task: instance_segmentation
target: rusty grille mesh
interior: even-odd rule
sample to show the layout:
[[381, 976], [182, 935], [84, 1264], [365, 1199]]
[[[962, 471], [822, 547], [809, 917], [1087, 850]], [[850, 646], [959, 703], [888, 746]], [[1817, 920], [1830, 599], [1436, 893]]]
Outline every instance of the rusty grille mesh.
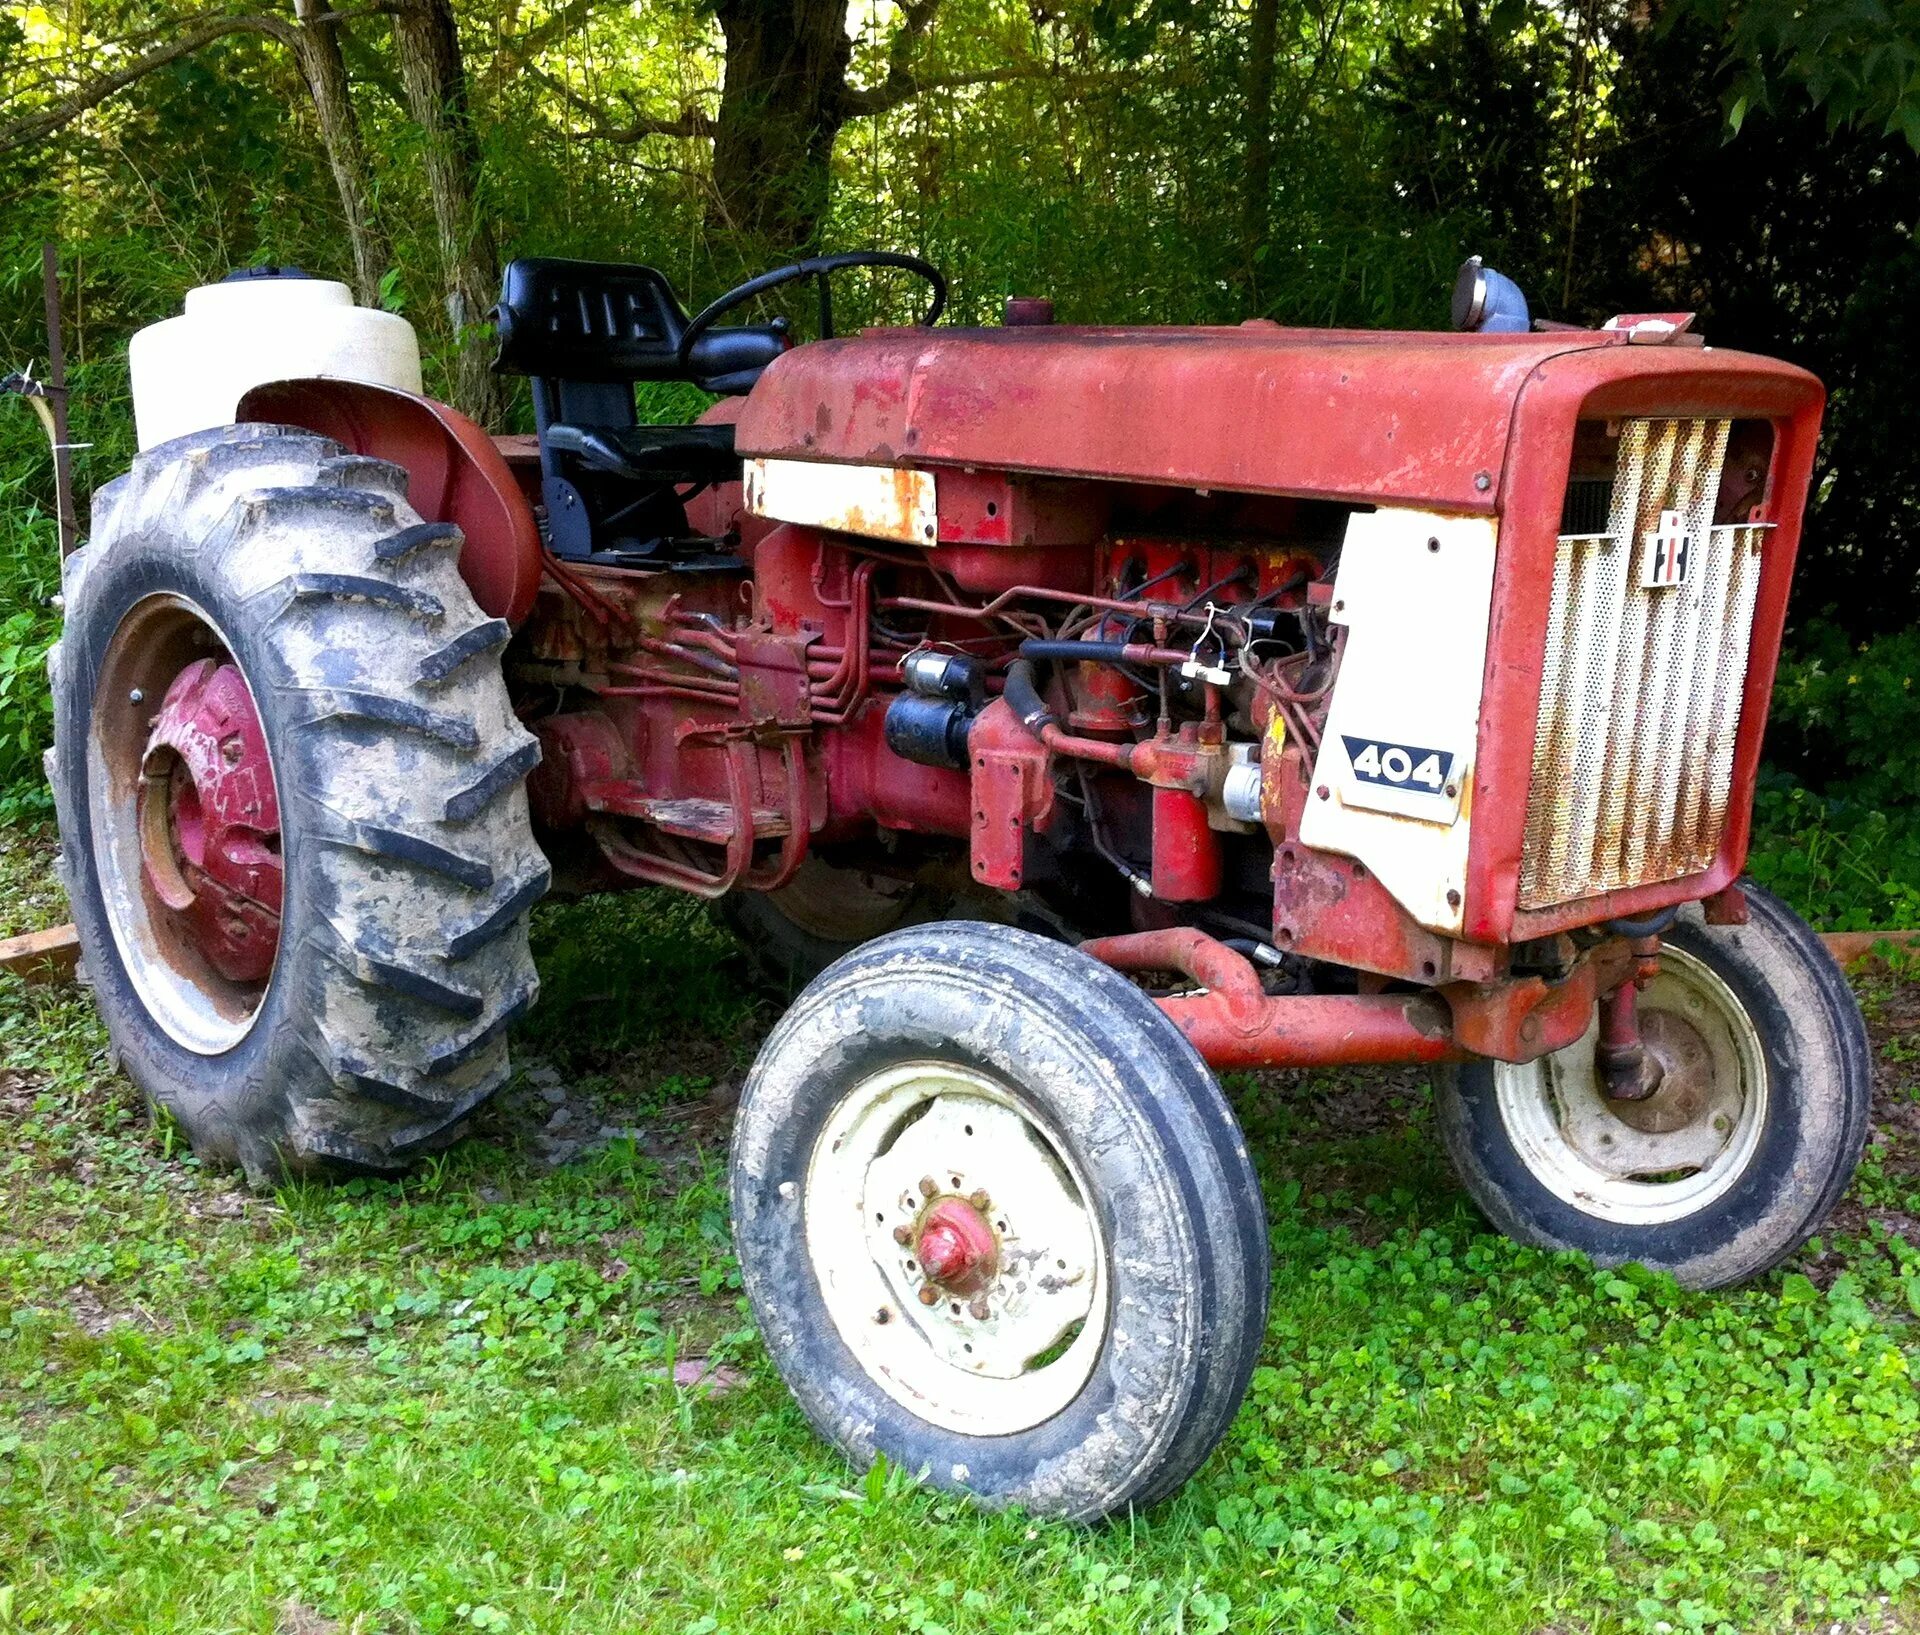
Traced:
[[[1606, 533], [1562, 535], [1558, 543], [1518, 896], [1520, 908], [1544, 908], [1621, 887], [1669, 880], [1705, 870], [1717, 852], [1725, 822], [1765, 525], [1713, 526], [1713, 513], [1731, 422], [1704, 418], [1623, 421]], [[1664, 510], [1680, 512], [1696, 553], [1684, 587], [1643, 588], [1642, 561]]]

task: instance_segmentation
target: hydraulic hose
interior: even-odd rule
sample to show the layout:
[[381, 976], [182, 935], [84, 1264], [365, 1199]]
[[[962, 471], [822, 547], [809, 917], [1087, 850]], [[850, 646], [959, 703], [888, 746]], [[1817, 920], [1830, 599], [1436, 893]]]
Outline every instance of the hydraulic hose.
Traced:
[[[1042, 735], [1046, 728], [1055, 725], [1055, 718], [1037, 689], [1032, 662], [1024, 656], [1009, 667], [1006, 675], [1003, 697], [1026, 728], [1037, 737]], [[1076, 642], [1043, 645], [1078, 646]]]
[[1128, 643], [1120, 640], [1072, 640], [1029, 639], [1022, 642], [1019, 650], [1022, 659], [1033, 661], [1068, 661], [1120, 662], [1127, 656]]
[[1618, 918], [1605, 922], [1605, 928], [1616, 935], [1630, 939], [1638, 939], [1662, 935], [1675, 923], [1680, 911], [1678, 904], [1640, 919]]
[[1023, 641], [1020, 648], [1020, 657], [1031, 661], [1108, 663], [1117, 665], [1132, 664], [1177, 665], [1188, 658], [1189, 653], [1173, 648], [1162, 648], [1149, 643], [1137, 643], [1125, 640], [1059, 640], [1034, 638]]

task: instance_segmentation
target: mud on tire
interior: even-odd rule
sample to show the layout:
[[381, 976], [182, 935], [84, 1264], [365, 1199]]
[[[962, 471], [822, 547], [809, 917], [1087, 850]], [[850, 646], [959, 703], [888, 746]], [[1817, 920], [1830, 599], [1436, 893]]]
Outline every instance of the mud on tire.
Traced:
[[[510, 630], [480, 613], [458, 572], [459, 530], [424, 521], [407, 505], [405, 472], [295, 428], [244, 424], [191, 436], [151, 450], [95, 497], [93, 538], [65, 566], [66, 627], [49, 660], [56, 710], [55, 748], [47, 756], [63, 836], [61, 863], [94, 993], [124, 1069], [151, 1101], [177, 1118], [203, 1160], [242, 1166], [253, 1181], [328, 1170], [393, 1171], [440, 1143], [507, 1078], [506, 1027], [534, 1001], [537, 983], [528, 950], [526, 913], [547, 887], [548, 869], [532, 838], [522, 784], [539, 751], [513, 714], [497, 658]], [[98, 808], [110, 796], [94, 731], [96, 712], [142, 708], [127, 696], [101, 697], [102, 665], [128, 613], [161, 599], [197, 610], [216, 632], [250, 688], [273, 763], [285, 873], [278, 952], [249, 1026], [225, 1049], [190, 1048], [156, 1018], [128, 964], [145, 956], [103, 897]]]
[[[1264, 1204], [1238, 1126], [1213, 1076], [1188, 1041], [1137, 986], [1071, 948], [1007, 926], [946, 921], [885, 935], [835, 964], [802, 994], [765, 1044], [743, 1093], [731, 1154], [735, 1233], [745, 1286], [770, 1354], [815, 1427], [861, 1467], [877, 1456], [986, 1503], [1087, 1520], [1148, 1505], [1178, 1489], [1224, 1436], [1242, 1399], [1264, 1331], [1269, 1279]], [[995, 1366], [984, 1358], [1028, 1277], [1076, 1285], [1083, 1264], [1098, 1268], [1088, 1311], [1055, 1347], [1015, 1347]], [[994, 1229], [1006, 1278], [975, 1294], [942, 1288], [925, 1235], [935, 1211], [979, 1207], [978, 1234]], [[1053, 1172], [1088, 1216], [1077, 1260], [1072, 1221], [1056, 1242], [1034, 1233], [1033, 1178]]]

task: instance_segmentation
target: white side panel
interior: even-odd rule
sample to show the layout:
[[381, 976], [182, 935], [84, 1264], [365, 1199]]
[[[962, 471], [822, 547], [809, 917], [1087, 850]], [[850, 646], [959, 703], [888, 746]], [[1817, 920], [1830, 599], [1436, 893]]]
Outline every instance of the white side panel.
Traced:
[[1347, 626], [1346, 645], [1300, 833], [1305, 844], [1354, 857], [1364, 863], [1420, 924], [1442, 933], [1458, 933], [1462, 923], [1476, 751], [1497, 535], [1494, 519], [1385, 508], [1350, 518], [1337, 574], [1332, 620]]
[[754, 458], [744, 462], [744, 491], [747, 512], [769, 519], [907, 544], [926, 545], [936, 541], [936, 480], [930, 471], [841, 463]]

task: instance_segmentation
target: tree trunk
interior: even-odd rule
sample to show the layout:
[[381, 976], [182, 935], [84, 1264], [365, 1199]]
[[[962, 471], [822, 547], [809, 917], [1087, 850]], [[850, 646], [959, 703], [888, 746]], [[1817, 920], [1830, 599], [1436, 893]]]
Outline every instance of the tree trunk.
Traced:
[[456, 347], [452, 392], [453, 404], [488, 428], [497, 428], [503, 418], [504, 396], [491, 368], [492, 332], [486, 320], [497, 297], [499, 277], [498, 249], [477, 197], [480, 157], [451, 0], [404, 0], [394, 14], [394, 37], [408, 109], [423, 134], [427, 177], [442, 261], [447, 313]]
[[341, 24], [325, 0], [293, 0], [300, 29], [299, 65], [311, 92], [324, 151], [339, 194], [354, 261], [354, 283], [358, 301], [372, 307], [380, 304], [382, 279], [391, 262], [391, 249], [375, 218], [371, 204], [368, 161], [352, 99], [340, 39]]
[[1278, 0], [1252, 0], [1245, 70], [1247, 133], [1242, 198], [1242, 296], [1250, 313], [1257, 313], [1261, 303], [1258, 255], [1269, 233], [1273, 151], [1272, 109], [1277, 45]]
[[742, 243], [743, 249], [784, 253], [813, 248], [829, 201], [831, 149], [846, 116], [846, 76], [852, 50], [846, 27], [847, 0], [720, 0], [716, 10], [726, 43], [725, 76], [714, 136], [712, 177], [716, 196], [716, 224]]

